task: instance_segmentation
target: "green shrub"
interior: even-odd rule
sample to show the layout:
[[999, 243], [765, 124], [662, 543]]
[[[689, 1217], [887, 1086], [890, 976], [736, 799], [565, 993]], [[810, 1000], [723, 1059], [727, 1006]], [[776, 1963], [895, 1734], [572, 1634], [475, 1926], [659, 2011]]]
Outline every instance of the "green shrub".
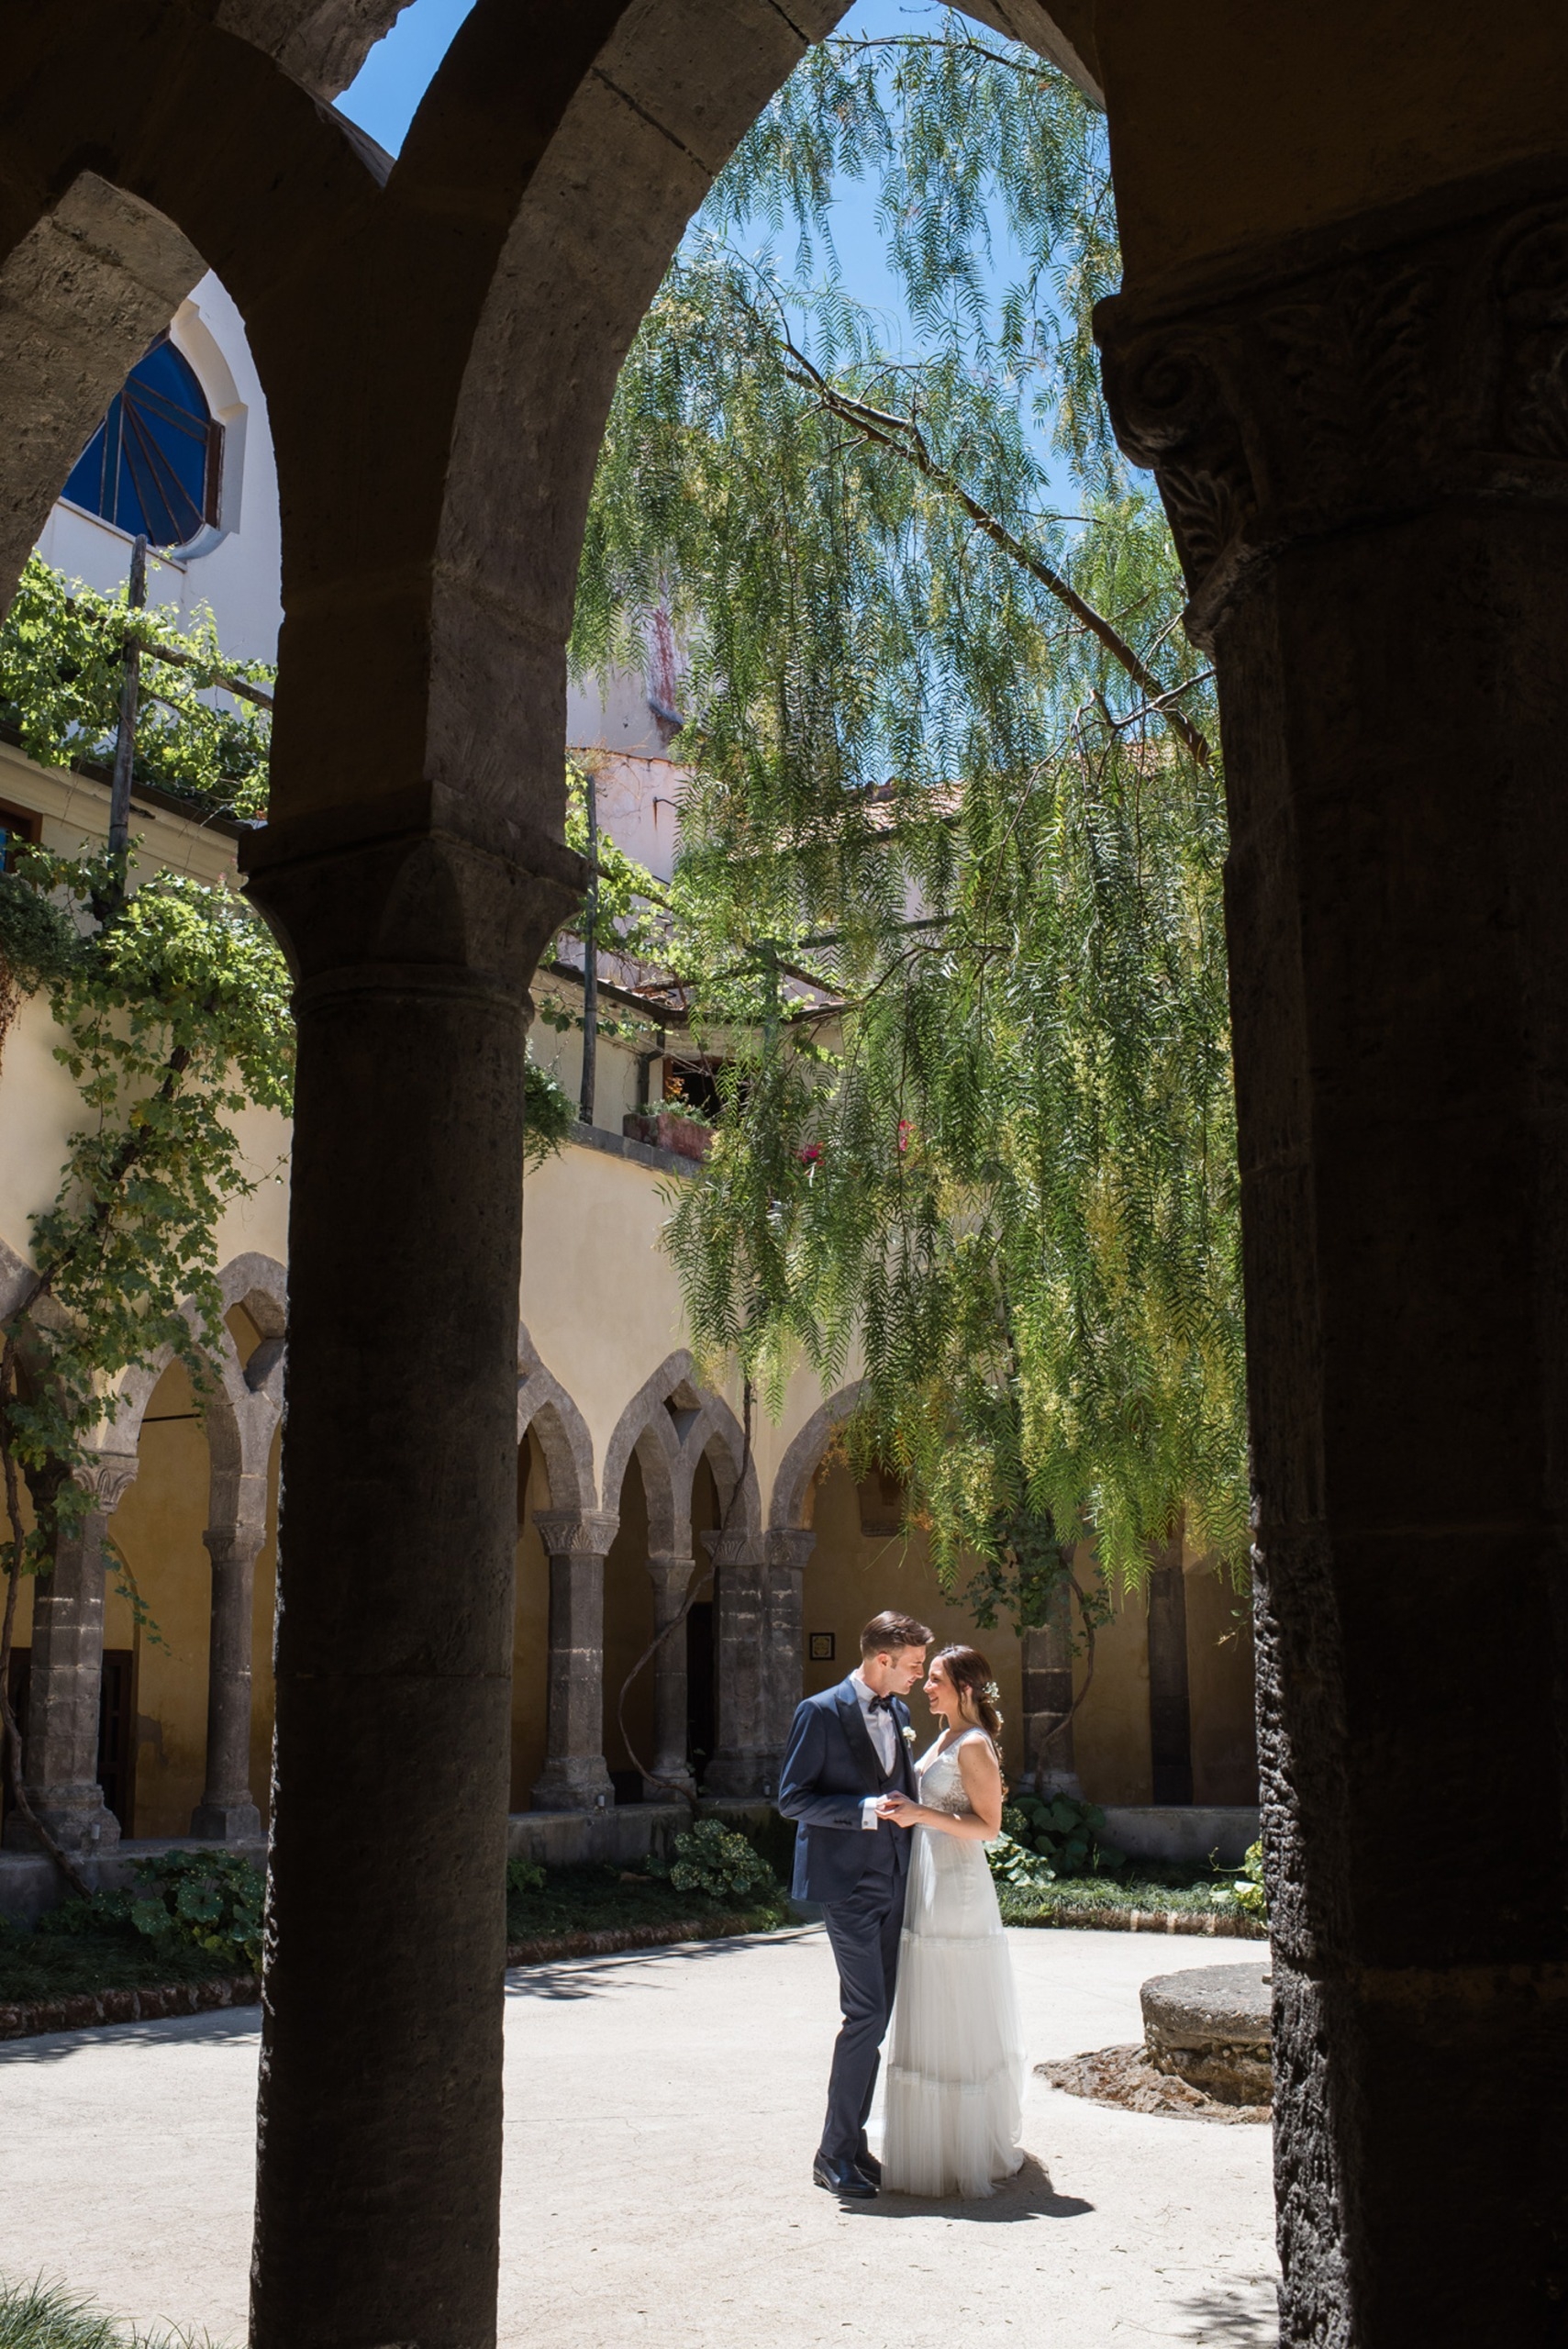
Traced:
[[1128, 1865], [1124, 1853], [1100, 1839], [1106, 1815], [1098, 1806], [1061, 1793], [1048, 1799], [1025, 1793], [1003, 1809], [1003, 1836], [989, 1847], [993, 1874], [1009, 1884], [1044, 1884], [1057, 1879], [1116, 1875]]
[[760, 1857], [786, 1887], [792, 1878], [797, 1831], [795, 1822], [785, 1819], [774, 1809], [770, 1809], [765, 1818], [759, 1821], [748, 1821], [740, 1830]]
[[135, 1887], [62, 1904], [39, 1920], [38, 1932], [50, 1937], [130, 1932], [161, 1947], [200, 1950], [221, 1961], [226, 1971], [260, 1970], [264, 1876], [240, 1855], [214, 1849], [193, 1852], [170, 1852], [134, 1863]]
[[508, 1860], [506, 1867], [506, 1889], [508, 1896], [543, 1890], [546, 1884], [546, 1870], [541, 1865], [521, 1858]]
[[1209, 1898], [1216, 1906], [1239, 1909], [1263, 1921], [1267, 1921], [1267, 1900], [1263, 1879], [1262, 1849], [1261, 1840], [1250, 1847], [1244, 1857], [1240, 1873], [1229, 1887], [1218, 1886], [1211, 1888]]
[[110, 2319], [95, 2310], [89, 2301], [40, 2280], [28, 2286], [0, 2281], [0, 2349], [197, 2349], [196, 2335], [121, 2331]]
[[745, 1835], [728, 1831], [719, 1820], [709, 1817], [674, 1838], [674, 1858], [670, 1862], [650, 1859], [648, 1874], [667, 1879], [677, 1891], [699, 1892], [717, 1900], [741, 1902], [751, 1899], [767, 1903], [783, 1898], [783, 1888], [773, 1870]]

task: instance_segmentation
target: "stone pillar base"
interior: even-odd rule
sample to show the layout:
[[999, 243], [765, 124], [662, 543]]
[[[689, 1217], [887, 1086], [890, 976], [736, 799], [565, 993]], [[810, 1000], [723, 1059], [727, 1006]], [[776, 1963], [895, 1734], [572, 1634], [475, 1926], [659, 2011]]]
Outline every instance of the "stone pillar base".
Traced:
[[669, 1802], [682, 1794], [695, 1800], [696, 1791], [695, 1781], [689, 1765], [683, 1762], [662, 1771], [657, 1778], [644, 1776], [642, 1780], [643, 1798], [648, 1803]]
[[[34, 1813], [61, 1848], [72, 1854], [95, 1856], [115, 1848], [121, 1839], [120, 1822], [105, 1806], [100, 1787], [95, 1784], [78, 1787], [51, 1787], [45, 1793], [28, 1788]], [[13, 1806], [6, 1818], [3, 1839], [5, 1848], [21, 1851], [37, 1851], [44, 1849], [27, 1820]]]
[[535, 1809], [559, 1811], [584, 1811], [615, 1807], [615, 1790], [601, 1755], [579, 1759], [574, 1757], [550, 1763], [531, 1789], [531, 1803]]
[[777, 1791], [781, 1754], [773, 1749], [722, 1749], [710, 1759], [703, 1776], [702, 1792], [706, 1798], [773, 1799]]
[[1039, 1774], [1039, 1794], [1045, 1800], [1061, 1794], [1077, 1801], [1084, 1798], [1080, 1777], [1074, 1770], [1047, 1770]]
[[253, 1803], [246, 1801], [229, 1804], [207, 1802], [200, 1803], [192, 1813], [190, 1830], [191, 1836], [206, 1842], [232, 1843], [262, 1840], [262, 1831], [259, 1808]]

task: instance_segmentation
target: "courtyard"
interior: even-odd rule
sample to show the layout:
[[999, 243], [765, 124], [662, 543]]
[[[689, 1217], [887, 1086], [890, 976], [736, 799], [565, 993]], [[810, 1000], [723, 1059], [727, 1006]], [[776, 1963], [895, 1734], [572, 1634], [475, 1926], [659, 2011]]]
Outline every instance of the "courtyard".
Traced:
[[[1106, 2110], [1029, 2081], [1021, 2177], [990, 2203], [932, 2205], [894, 2197], [847, 2210], [808, 2184], [835, 2008], [832, 1961], [820, 1927], [519, 1970], [508, 1975], [500, 2342], [593, 2349], [643, 2340], [662, 2349], [726, 2349], [756, 2339], [780, 2349], [813, 2349], [847, 2332], [869, 2349], [932, 2349], [964, 2336], [1027, 2340], [1037, 2349], [1154, 2341], [1256, 2349], [1276, 2341], [1269, 2131]], [[0, 2091], [7, 2116], [8, 2180], [0, 2262], [10, 2274], [60, 2273], [123, 2318], [207, 2329], [216, 2343], [243, 2339], [254, 2178], [254, 2118], [259, 2011], [242, 2010], [21, 2041], [0, 2050]], [[1256, 1944], [1094, 1932], [1015, 1932], [1009, 1934], [1033, 2063], [1140, 2037], [1137, 1987], [1152, 1973], [1256, 1956]]]

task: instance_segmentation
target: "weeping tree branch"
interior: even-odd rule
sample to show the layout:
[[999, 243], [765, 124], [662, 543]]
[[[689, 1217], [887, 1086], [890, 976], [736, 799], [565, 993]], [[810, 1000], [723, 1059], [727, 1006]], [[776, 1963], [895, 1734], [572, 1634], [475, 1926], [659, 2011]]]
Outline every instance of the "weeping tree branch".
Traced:
[[1172, 728], [1195, 761], [1207, 768], [1213, 753], [1206, 735], [1172, 704], [1175, 692], [1156, 675], [1110, 620], [1079, 594], [1067, 579], [973, 497], [951, 471], [933, 456], [916, 421], [878, 408], [846, 395], [784, 334], [781, 339], [794, 381], [815, 395], [827, 410], [867, 440], [896, 454], [961, 507], [983, 535], [1049, 591], [1107, 651]]

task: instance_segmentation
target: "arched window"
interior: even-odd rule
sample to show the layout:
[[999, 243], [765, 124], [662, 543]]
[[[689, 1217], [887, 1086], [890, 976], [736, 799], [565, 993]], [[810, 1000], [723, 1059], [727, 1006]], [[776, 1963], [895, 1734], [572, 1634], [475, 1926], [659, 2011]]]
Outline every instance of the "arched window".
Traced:
[[160, 336], [131, 373], [75, 465], [62, 493], [67, 499], [134, 535], [143, 531], [153, 547], [184, 545], [217, 518], [223, 428], [213, 418], [195, 372], [164, 334]]

